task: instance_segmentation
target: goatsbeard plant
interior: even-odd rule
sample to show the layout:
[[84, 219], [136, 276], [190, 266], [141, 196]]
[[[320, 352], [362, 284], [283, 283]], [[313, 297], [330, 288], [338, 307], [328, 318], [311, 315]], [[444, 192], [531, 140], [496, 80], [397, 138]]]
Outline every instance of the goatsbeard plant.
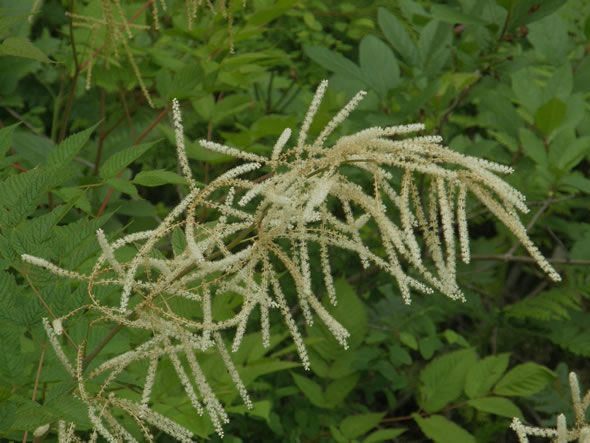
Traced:
[[[127, 413], [148, 441], [153, 439], [148, 426], [159, 428], [180, 441], [192, 441], [192, 432], [152, 409], [151, 394], [159, 367], [166, 359], [173, 367], [188, 399], [199, 414], [207, 412], [219, 436], [228, 417], [199, 364], [198, 354], [212, 349], [219, 353], [246, 406], [251, 407], [251, 401], [230, 356], [239, 348], [251, 313], [258, 308], [263, 346], [270, 344], [270, 310], [278, 309], [291, 335], [304, 368], [309, 370], [310, 362], [293, 309], [296, 304], [308, 325], [318, 317], [345, 349], [349, 332], [329, 313], [316, 294], [321, 276], [330, 303], [337, 304], [330, 258], [341, 249], [356, 255], [364, 267], [373, 266], [394, 277], [405, 303], [409, 303], [412, 289], [426, 294], [437, 291], [455, 300], [465, 300], [456, 280], [457, 255], [467, 264], [470, 258], [466, 200], [469, 191], [513, 233], [552, 281], [561, 279], [530, 239], [516, 212], [527, 212], [524, 196], [498, 176], [512, 172], [510, 167], [454, 152], [442, 145], [440, 136], [402, 137], [425, 128], [422, 124], [388, 127], [373, 127], [339, 139], [331, 146], [325, 145], [329, 136], [366, 95], [360, 91], [325, 127], [312, 142], [307, 134], [327, 86], [326, 80], [318, 88], [294, 144], [290, 143], [291, 129], [284, 129], [269, 158], [208, 141], [201, 141], [201, 146], [245, 161], [201, 188], [192, 177], [186, 156], [179, 102], [172, 101], [178, 159], [190, 191], [155, 230], [134, 233], [110, 242], [102, 229], [96, 232], [102, 252], [89, 276], [63, 269], [41, 258], [23, 255], [23, 260], [66, 278], [86, 283], [89, 303], [60, 318], [43, 322], [51, 343], [60, 360], [77, 383], [76, 394], [87, 406], [95, 440], [98, 434], [110, 441], [135, 439], [118, 418]], [[76, 358], [71, 360], [57, 336], [67, 332], [69, 320], [82, 310], [92, 315], [93, 321], [136, 330], [146, 339], [137, 347], [88, 370], [84, 343], [76, 343]], [[132, 401], [110, 388], [116, 377], [138, 362], [147, 366], [140, 401]], [[216, 299], [230, 295], [242, 301], [232, 317], [220, 316], [212, 307]], [[181, 237], [183, 246], [166, 255], [161, 252], [171, 233]], [[60, 442], [75, 438], [75, 425], [59, 422]], [[117, 249], [134, 244], [138, 252], [127, 262], [117, 259]], [[179, 308], [178, 300], [199, 306], [199, 319]], [[317, 250], [322, 272], [312, 273], [309, 254]], [[119, 288], [116, 301], [98, 289], [106, 286]], [[366, 240], [365, 230], [371, 230], [378, 240]], [[88, 383], [101, 376], [100, 390]], [[391, 184], [395, 174], [401, 180], [398, 189]], [[296, 297], [291, 297], [287, 287], [295, 287]], [[429, 257], [435, 265], [427, 267], [424, 258]]]

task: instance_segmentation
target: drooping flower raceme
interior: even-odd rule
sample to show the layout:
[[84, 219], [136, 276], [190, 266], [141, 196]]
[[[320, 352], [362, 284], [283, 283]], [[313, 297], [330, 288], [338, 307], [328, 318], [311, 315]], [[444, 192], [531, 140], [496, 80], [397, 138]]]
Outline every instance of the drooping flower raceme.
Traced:
[[[411, 290], [426, 293], [437, 291], [459, 301], [465, 299], [456, 281], [457, 256], [469, 263], [469, 244], [465, 197], [471, 192], [512, 231], [547, 275], [557, 282], [560, 277], [530, 240], [516, 212], [527, 212], [524, 196], [497, 175], [513, 172], [506, 166], [456, 153], [441, 145], [440, 136], [402, 137], [425, 128], [421, 124], [369, 129], [338, 139], [331, 147], [325, 144], [331, 134], [363, 98], [364, 92], [357, 94], [326, 126], [314, 141], [308, 140], [308, 132], [328, 83], [321, 82], [294, 145], [290, 144], [291, 129], [284, 129], [269, 158], [208, 141], [200, 141], [203, 147], [245, 160], [201, 189], [196, 186], [187, 163], [179, 106], [175, 99], [173, 107], [179, 162], [189, 185], [189, 193], [154, 230], [127, 235], [111, 243], [100, 229], [96, 234], [102, 252], [89, 276], [65, 270], [40, 258], [23, 255], [23, 260], [70, 279], [75, 278], [87, 282], [89, 302], [84, 308], [98, 315], [96, 320], [146, 332], [141, 346], [105, 361], [88, 374], [84, 370], [84, 346], [78, 346], [77, 362], [71, 363], [55, 337], [68, 327], [69, 314], [59, 319], [55, 331], [47, 320], [45, 327], [61, 361], [78, 381], [77, 395], [88, 405], [88, 414], [96, 432], [111, 441], [130, 436], [113, 411], [128, 413], [148, 440], [152, 440], [145, 424], [156, 426], [181, 441], [190, 441], [192, 432], [157, 413], [150, 407], [152, 390], [159, 366], [166, 360], [171, 363], [188, 399], [198, 414], [206, 410], [219, 435], [228, 418], [198, 362], [198, 354], [213, 348], [219, 353], [246, 406], [252, 405], [224, 339], [231, 339], [231, 351], [237, 350], [249, 325], [250, 314], [258, 309], [264, 347], [270, 345], [270, 311], [277, 310], [290, 332], [303, 366], [308, 370], [310, 363], [293, 307], [297, 305], [308, 325], [318, 317], [345, 349], [349, 332], [334, 318], [318, 296], [318, 288], [323, 287], [331, 304], [337, 303], [330, 258], [342, 249], [357, 256], [364, 267], [374, 266], [395, 279], [405, 303], [410, 303]], [[137, 362], [145, 362], [147, 370], [140, 402], [118, 396], [111, 388], [116, 376]], [[239, 307], [229, 316], [213, 308], [218, 300], [238, 301]], [[117, 249], [134, 244], [138, 251], [129, 262], [117, 261]], [[119, 287], [117, 302], [100, 295], [102, 286]], [[99, 392], [86, 391], [86, 383], [100, 376], [106, 378]], [[171, 234], [178, 241], [168, 257], [163, 252]], [[309, 257], [319, 254], [321, 273], [313, 272]], [[61, 424], [60, 433], [71, 436], [74, 427]], [[391, 184], [395, 176], [400, 182], [399, 190]], [[432, 258], [433, 267], [424, 263], [425, 256]], [[367, 241], [366, 229], [373, 233]]]

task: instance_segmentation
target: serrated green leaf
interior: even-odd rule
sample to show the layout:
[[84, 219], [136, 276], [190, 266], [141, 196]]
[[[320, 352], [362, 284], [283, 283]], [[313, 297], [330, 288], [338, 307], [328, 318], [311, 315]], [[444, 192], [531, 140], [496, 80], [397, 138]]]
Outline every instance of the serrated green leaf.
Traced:
[[156, 170], [146, 171], [142, 171], [137, 174], [132, 181], [134, 183], [142, 186], [153, 187], [160, 186], [166, 184], [188, 184], [185, 178], [173, 172], [160, 169]]
[[106, 180], [106, 183], [111, 186], [118, 191], [135, 197], [139, 197], [136, 187], [128, 180], [121, 178], [113, 177]]
[[44, 171], [38, 169], [34, 169], [26, 172], [11, 176], [4, 181], [0, 183], [0, 194], [2, 197], [0, 200], [0, 224], [15, 225], [32, 213], [41, 201], [43, 195], [46, 191], [49, 180], [49, 175]]
[[98, 123], [82, 131], [72, 135], [63, 140], [60, 144], [50, 151], [45, 161], [45, 166], [48, 168], [60, 168], [68, 165], [75, 157], [81, 149], [88, 141], [92, 133], [98, 125]]
[[385, 415], [385, 413], [367, 413], [347, 417], [342, 420], [339, 427], [342, 434], [349, 439], [354, 439], [366, 433], [375, 427]]
[[433, 415], [427, 418], [423, 418], [414, 413], [412, 416], [424, 434], [436, 443], [476, 443], [474, 436], [459, 426], [440, 415]]
[[559, 127], [565, 116], [567, 109], [566, 104], [561, 100], [557, 98], [553, 98], [538, 108], [535, 115], [535, 125], [545, 136], [549, 136], [555, 129]]
[[493, 390], [494, 394], [506, 396], [526, 396], [534, 394], [543, 389], [550, 380], [557, 376], [554, 372], [545, 367], [532, 362], [528, 362], [515, 367], [505, 374], [496, 385]]
[[137, 159], [156, 144], [160, 141], [158, 140], [147, 143], [132, 146], [114, 154], [107, 159], [100, 168], [100, 174], [105, 180], [115, 176], [126, 167]]
[[385, 99], [389, 90], [398, 86], [400, 79], [400, 70], [396, 59], [390, 48], [382, 41], [372, 35], [366, 35], [361, 41], [359, 47], [359, 60], [361, 70], [368, 82], [383, 99]]
[[440, 410], [450, 403], [458, 398], [462, 394], [466, 375], [471, 366], [475, 363], [477, 356], [473, 349], [466, 349], [464, 350], [456, 351], [433, 359], [420, 373], [420, 403], [423, 409], [427, 412], [434, 412]]
[[466, 402], [478, 410], [500, 416], [510, 418], [516, 417], [522, 420], [524, 420], [521, 410], [509, 399], [501, 397], [482, 397], [484, 398], [471, 399]]
[[48, 402], [43, 406], [51, 413], [60, 419], [66, 420], [69, 422], [73, 422], [80, 426], [86, 427], [90, 427], [91, 425], [88, 415], [88, 409], [86, 404], [76, 397], [70, 395], [70, 396], [56, 398]]
[[477, 362], [471, 367], [467, 373], [465, 383], [465, 393], [470, 398], [474, 398], [482, 396], [488, 393], [504, 373], [508, 367], [509, 357], [509, 352], [495, 356], [489, 356]]
[[390, 12], [383, 8], [378, 8], [378, 23], [386, 38], [395, 50], [403, 57], [407, 64], [413, 67], [420, 65], [420, 57], [416, 47], [402, 23]]
[[13, 56], [36, 60], [45, 63], [55, 63], [47, 57], [43, 52], [27, 39], [19, 37], [9, 37], [0, 44], [0, 56]]
[[361, 70], [356, 64], [341, 54], [322, 46], [305, 46], [304, 49], [305, 54], [321, 66], [333, 72], [350, 76], [364, 84], [367, 82]]

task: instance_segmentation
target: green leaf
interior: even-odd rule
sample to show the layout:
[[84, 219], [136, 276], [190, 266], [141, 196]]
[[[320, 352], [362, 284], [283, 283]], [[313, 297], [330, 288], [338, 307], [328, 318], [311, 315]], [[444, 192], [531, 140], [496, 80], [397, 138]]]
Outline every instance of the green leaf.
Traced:
[[434, 4], [431, 8], [431, 13], [433, 17], [441, 21], [453, 24], [462, 24], [483, 25], [487, 24], [487, 22], [479, 18], [466, 13], [458, 9], [453, 8], [445, 5], [438, 4]]
[[385, 413], [367, 413], [347, 417], [342, 420], [339, 427], [342, 434], [349, 439], [354, 439], [366, 433], [375, 427], [385, 415]]
[[418, 344], [414, 336], [408, 332], [402, 331], [399, 336], [401, 343], [405, 345], [407, 347], [413, 350], [418, 350]]
[[561, 131], [552, 141], [550, 145], [550, 157], [555, 161], [553, 164], [559, 171], [564, 173], [568, 172], [579, 164], [590, 152], [590, 136], [579, 137], [573, 140], [569, 136], [560, 137]]
[[585, 177], [580, 173], [575, 171], [565, 176], [560, 180], [560, 184], [572, 186], [576, 189], [586, 193], [590, 195], [590, 179]]
[[380, 27], [383, 32], [385, 37], [392, 46], [403, 58], [410, 67], [420, 66], [420, 58], [416, 46], [410, 37], [408, 33], [402, 24], [394, 15], [384, 8], [378, 8], [378, 22]]
[[400, 79], [400, 70], [396, 59], [390, 48], [383, 42], [372, 35], [367, 35], [361, 41], [359, 47], [359, 56], [360, 68], [370, 84], [382, 98], [386, 98], [388, 90], [398, 86]]
[[389, 347], [389, 356], [391, 363], [395, 366], [401, 366], [402, 364], [411, 365], [412, 363], [412, 359], [409, 353], [404, 349], [400, 346], [394, 344]]
[[396, 429], [384, 429], [378, 430], [372, 433], [366, 437], [363, 441], [363, 443], [374, 443], [386, 441], [389, 441], [395, 438], [404, 433], [407, 430], [403, 428]]
[[573, 91], [573, 75], [572, 68], [569, 62], [565, 62], [556, 69], [543, 90], [543, 103], [553, 98], [557, 98], [565, 102]]
[[17, 123], [0, 129], [0, 159], [2, 159], [11, 146], [12, 142], [12, 136], [14, 131], [21, 123]]
[[88, 416], [88, 409], [86, 404], [76, 397], [70, 395], [70, 396], [56, 398], [47, 402], [45, 406], [49, 412], [50, 412], [61, 419], [69, 421], [85, 427], [90, 427], [91, 425]]
[[423, 418], [415, 413], [412, 416], [424, 434], [436, 443], [476, 443], [474, 436], [459, 426], [440, 415], [433, 415], [427, 418]]
[[103, 164], [100, 169], [100, 174], [104, 179], [108, 179], [117, 175], [121, 171], [155, 145], [159, 140], [139, 145], [134, 145], [110, 156]]
[[543, 104], [543, 89], [537, 85], [535, 77], [531, 69], [525, 68], [519, 70], [511, 75], [512, 89], [519, 104], [523, 105], [531, 114], [534, 114], [539, 107]]
[[166, 184], [188, 184], [185, 178], [173, 172], [160, 169], [156, 170], [146, 171], [142, 171], [137, 174], [132, 181], [135, 184], [149, 187], [153, 187], [160, 186]]
[[524, 420], [521, 410], [509, 399], [501, 397], [482, 397], [484, 398], [471, 399], [467, 401], [468, 404], [481, 411], [504, 417], [512, 418], [515, 417]]
[[304, 49], [305, 54], [321, 66], [333, 72], [353, 77], [354, 78], [365, 84], [366, 80], [360, 68], [353, 62], [341, 54], [322, 46], [305, 46]]
[[454, 330], [450, 329], [446, 329], [444, 332], [444, 336], [448, 343], [452, 345], [453, 344], [457, 344], [463, 347], [467, 348], [470, 346], [466, 339], [461, 335], [455, 332]]
[[536, 393], [543, 389], [550, 380], [557, 376], [554, 372], [545, 367], [532, 362], [528, 362], [517, 366], [510, 370], [495, 386], [493, 392], [498, 395], [509, 396], [528, 396]]
[[0, 224], [16, 225], [26, 217], [31, 214], [40, 203], [43, 195], [46, 191], [49, 180], [49, 175], [44, 171], [38, 169], [34, 169], [29, 171], [11, 176], [4, 181], [0, 183], [0, 220]]
[[[537, 58], [541, 54], [546, 61], [558, 65], [566, 62], [568, 56], [570, 41], [567, 30], [559, 14], [555, 14], [549, 16], [538, 22], [530, 25], [527, 37], [532, 44], [536, 51]], [[535, 14], [531, 14], [531, 17], [537, 15], [538, 10]], [[548, 3], [552, 0], [548, 0], [542, 3]], [[558, 1], [563, 4], [563, 1], [557, 0]]]
[[313, 405], [323, 408], [329, 407], [328, 403], [325, 398], [321, 386], [308, 378], [294, 373], [290, 373], [294, 381], [297, 386], [311, 402]]
[[440, 410], [450, 403], [458, 398], [462, 394], [466, 375], [471, 366], [475, 363], [477, 356], [473, 349], [466, 349], [453, 352], [436, 358], [429, 363], [420, 373], [420, 385], [419, 389], [420, 395], [420, 405], [427, 412], [434, 412]]
[[519, 128], [518, 132], [521, 143], [522, 150], [527, 157], [531, 158], [534, 162], [543, 167], [547, 167], [548, 165], [547, 153], [543, 141], [536, 136], [533, 131], [526, 128]]
[[469, 398], [475, 398], [487, 394], [507, 369], [509, 360], [509, 352], [495, 356], [489, 356], [477, 362], [467, 372], [464, 389], [466, 394]]
[[88, 141], [92, 132], [97, 128], [98, 123], [82, 131], [72, 135], [63, 140], [60, 144], [50, 151], [45, 161], [45, 166], [48, 168], [60, 168], [66, 166], [74, 159], [81, 149]]
[[451, 43], [453, 34], [452, 30], [452, 26], [447, 23], [440, 22], [439, 20], [433, 19], [421, 31], [417, 46], [421, 59], [422, 69], [430, 75], [434, 75], [438, 73], [450, 57], [450, 52], [447, 46]]
[[55, 63], [47, 57], [42, 51], [25, 38], [15, 37], [9, 37], [0, 44], [0, 56], [12, 56], [30, 59], [46, 63]]
[[549, 136], [555, 129], [559, 127], [565, 116], [567, 108], [566, 104], [561, 100], [557, 98], [553, 98], [538, 108], [535, 117], [535, 125], [545, 136]]
[[356, 373], [336, 380], [328, 385], [326, 389], [325, 396], [326, 401], [329, 405], [329, 407], [335, 407], [342, 403], [342, 402], [354, 388], [358, 382], [359, 376], [360, 378], [360, 373]]
[[254, 364], [249, 364], [240, 370], [240, 374], [242, 379], [246, 385], [253, 381], [259, 376], [275, 372], [283, 371], [301, 366], [301, 364], [297, 362], [286, 361], [266, 359], [260, 359]]
[[106, 180], [107, 185], [108, 184], [118, 191], [135, 197], [139, 197], [136, 187], [128, 180], [121, 178], [113, 177]]
[[420, 65], [420, 56], [416, 47], [410, 36], [402, 24], [395, 15], [383, 8], [379, 8], [377, 12], [377, 19], [380, 27], [387, 40], [396, 51], [401, 55], [408, 65], [412, 66], [412, 67]]

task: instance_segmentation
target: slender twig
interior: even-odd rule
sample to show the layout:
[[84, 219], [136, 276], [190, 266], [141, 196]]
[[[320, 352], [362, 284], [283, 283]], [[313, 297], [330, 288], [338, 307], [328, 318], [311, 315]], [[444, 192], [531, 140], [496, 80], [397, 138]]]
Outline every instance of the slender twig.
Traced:
[[124, 326], [121, 324], [116, 325], [101, 341], [91, 352], [86, 355], [82, 363], [82, 368], [86, 368], [88, 365], [96, 356], [108, 343], [122, 328]]
[[26, 121], [24, 117], [12, 109], [11, 107], [5, 106], [4, 108], [7, 112], [25, 125], [31, 132], [40, 137], [45, 137], [41, 133], [34, 128], [28, 121]]

